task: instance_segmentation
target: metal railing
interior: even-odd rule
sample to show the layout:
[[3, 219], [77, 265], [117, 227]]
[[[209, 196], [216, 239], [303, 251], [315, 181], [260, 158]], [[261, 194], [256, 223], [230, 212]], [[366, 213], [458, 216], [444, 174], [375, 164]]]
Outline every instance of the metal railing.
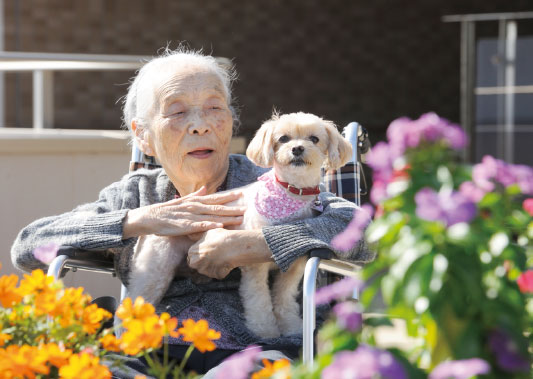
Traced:
[[[54, 119], [54, 71], [134, 71], [140, 68], [149, 57], [142, 56], [116, 55], [84, 54], [43, 53], [31, 52], [0, 52], [0, 72], [32, 72], [33, 80], [33, 128], [40, 129], [53, 127]], [[4, 126], [4, 115], [0, 116], [0, 126]], [[0, 100], [4, 101], [3, 93]]]
[[[124, 55], [81, 54], [47, 53], [35, 52], [1, 52], [0, 53], [0, 73], [5, 72], [26, 72], [31, 71], [33, 76], [33, 129], [53, 128], [54, 116], [54, 71], [134, 71], [140, 68], [146, 62], [152, 58], [148, 56]], [[227, 66], [232, 64], [228, 58], [217, 57], [218, 64]], [[5, 125], [4, 115], [0, 113], [0, 128]], [[0, 101], [4, 102], [4, 94], [0, 94]]]

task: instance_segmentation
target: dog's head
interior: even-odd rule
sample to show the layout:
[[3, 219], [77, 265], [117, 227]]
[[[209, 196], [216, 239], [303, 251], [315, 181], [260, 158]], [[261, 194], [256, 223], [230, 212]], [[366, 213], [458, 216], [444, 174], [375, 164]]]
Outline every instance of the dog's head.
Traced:
[[299, 112], [289, 114], [279, 115], [275, 113], [270, 120], [266, 121], [257, 132], [255, 136], [249, 145], [246, 153], [249, 159], [259, 166], [264, 167], [273, 167], [280, 178], [294, 185], [305, 186], [313, 186], [317, 184], [320, 176], [320, 169], [323, 165], [327, 169], [338, 169], [348, 162], [352, 152], [352, 148], [350, 144], [338, 131], [333, 122], [325, 120], [312, 114]]

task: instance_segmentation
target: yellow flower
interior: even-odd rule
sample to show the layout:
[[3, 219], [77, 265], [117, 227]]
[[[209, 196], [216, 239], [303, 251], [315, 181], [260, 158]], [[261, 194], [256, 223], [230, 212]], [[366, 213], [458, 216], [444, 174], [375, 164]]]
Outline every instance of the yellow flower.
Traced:
[[99, 358], [87, 353], [83, 353], [70, 356], [68, 364], [63, 366], [59, 370], [59, 374], [60, 378], [71, 379], [80, 379], [111, 378], [111, 374], [107, 367], [100, 365]]
[[290, 379], [290, 362], [286, 359], [282, 359], [278, 360], [273, 363], [266, 359], [262, 360], [264, 366], [259, 372], [253, 373], [251, 379], [256, 379], [269, 378], [276, 374], [276, 376], [285, 379]]
[[53, 365], [59, 368], [67, 364], [71, 355], [72, 355], [72, 350], [63, 348], [58, 345], [54, 343], [50, 343], [43, 345], [39, 346], [39, 353], [43, 358], [45, 360], [49, 362]]
[[108, 351], [116, 352], [120, 352], [120, 346], [121, 340], [116, 338], [117, 337], [112, 334], [108, 334], [98, 340], [103, 348]]
[[215, 340], [220, 338], [220, 332], [210, 329], [207, 321], [202, 319], [197, 322], [191, 319], [183, 320], [183, 327], [178, 330], [183, 336], [183, 340], [187, 342], [192, 342], [199, 351], [203, 353], [206, 351], [211, 351], [215, 350], [216, 346], [211, 340]]
[[14, 274], [8, 276], [4, 275], [5, 276], [0, 277], [0, 302], [4, 308], [10, 307], [15, 303], [19, 303], [23, 297], [17, 291], [16, 286], [18, 281], [18, 277]]
[[133, 305], [131, 298], [126, 298], [118, 308], [116, 312], [116, 316], [121, 319], [125, 322], [133, 319], [142, 320], [151, 316], [155, 315], [155, 309], [152, 304], [146, 303], [142, 297], [137, 297]]
[[55, 288], [51, 287], [54, 280], [53, 276], [46, 276], [40, 268], [36, 270], [32, 271], [31, 275], [24, 274], [24, 278], [21, 282], [18, 290], [20, 295], [23, 296], [30, 295], [42, 292], [50, 291], [50, 290], [55, 292]]
[[49, 372], [49, 368], [46, 364], [46, 359], [39, 354], [37, 347], [25, 345], [21, 346], [11, 345], [4, 349], [0, 349], [0, 371], [3, 377], [10, 378], [14, 377], [19, 378], [35, 378], [37, 373], [47, 375]]
[[99, 307], [95, 304], [92, 304], [84, 308], [83, 313], [82, 322], [83, 330], [87, 333], [92, 334], [98, 331], [101, 326], [103, 320], [112, 317], [111, 313]]

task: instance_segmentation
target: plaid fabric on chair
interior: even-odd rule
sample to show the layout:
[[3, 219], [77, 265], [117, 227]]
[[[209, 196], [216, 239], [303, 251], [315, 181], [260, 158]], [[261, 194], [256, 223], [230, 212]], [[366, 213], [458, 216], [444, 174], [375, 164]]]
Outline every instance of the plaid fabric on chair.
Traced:
[[329, 170], [324, 173], [323, 178], [326, 191], [334, 193], [338, 196], [355, 203], [355, 204], [359, 205], [361, 204], [360, 191], [361, 166], [357, 163], [350, 162], [338, 170]]

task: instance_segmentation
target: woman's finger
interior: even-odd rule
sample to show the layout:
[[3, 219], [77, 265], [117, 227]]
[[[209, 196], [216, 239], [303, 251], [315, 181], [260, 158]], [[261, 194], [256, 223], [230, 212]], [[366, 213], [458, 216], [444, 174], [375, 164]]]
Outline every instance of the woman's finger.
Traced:
[[189, 203], [180, 205], [180, 211], [184, 210], [189, 212], [193, 214], [206, 215], [229, 216], [240, 216], [244, 214], [246, 210], [246, 207], [240, 206], [226, 206], [218, 204], [213, 205], [209, 204], [197, 203]]
[[204, 204], [224, 204], [235, 200], [242, 196], [242, 191], [238, 190], [233, 191], [225, 191], [225, 192], [202, 196], [192, 196], [190, 199], [191, 201], [200, 202]]

